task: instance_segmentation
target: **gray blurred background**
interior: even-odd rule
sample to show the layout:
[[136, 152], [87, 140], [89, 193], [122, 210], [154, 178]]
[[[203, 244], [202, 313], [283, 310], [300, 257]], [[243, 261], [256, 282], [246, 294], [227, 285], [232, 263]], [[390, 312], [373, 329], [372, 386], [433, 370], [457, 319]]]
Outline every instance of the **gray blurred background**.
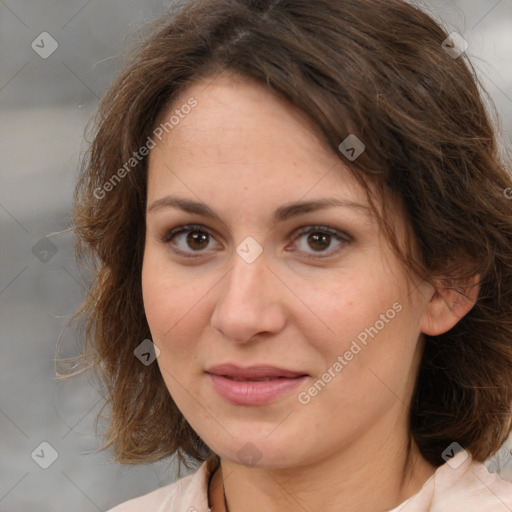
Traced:
[[[82, 376], [64, 382], [55, 380], [54, 359], [57, 338], [80, 302], [84, 292], [74, 261], [71, 234], [49, 235], [67, 228], [79, 157], [85, 146], [84, 129], [98, 102], [122, 64], [122, 52], [137, 39], [137, 30], [158, 16], [175, 8], [176, 3], [160, 0], [39, 0], [0, 0], [0, 319], [0, 512], [73, 511], [87, 512], [104, 511], [127, 499], [144, 494], [175, 479], [175, 466], [166, 461], [144, 466], [122, 466], [110, 462], [108, 452], [93, 453], [100, 445], [94, 421], [102, 403], [99, 395]], [[501, 114], [503, 146], [510, 148], [512, 144], [512, 0], [413, 1], [442, 21], [449, 32], [457, 31], [470, 43], [467, 51]], [[512, 480], [510, 447], [505, 445], [497, 457], [487, 462], [489, 468]], [[66, 330], [61, 340], [63, 356], [78, 352], [78, 342], [72, 331]]]

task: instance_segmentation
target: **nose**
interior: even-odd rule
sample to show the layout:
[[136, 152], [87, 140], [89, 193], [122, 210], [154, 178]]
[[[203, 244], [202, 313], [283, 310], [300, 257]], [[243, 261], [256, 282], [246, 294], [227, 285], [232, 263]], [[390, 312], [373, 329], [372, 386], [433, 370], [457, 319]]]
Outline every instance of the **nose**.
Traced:
[[282, 330], [286, 322], [286, 316], [284, 306], [280, 300], [284, 291], [284, 286], [268, 267], [268, 263], [262, 254], [254, 262], [248, 263], [234, 251], [232, 268], [218, 286], [219, 294], [211, 319], [211, 326], [222, 334], [224, 338], [239, 343], [249, 342], [259, 335], [273, 333], [277, 333]]

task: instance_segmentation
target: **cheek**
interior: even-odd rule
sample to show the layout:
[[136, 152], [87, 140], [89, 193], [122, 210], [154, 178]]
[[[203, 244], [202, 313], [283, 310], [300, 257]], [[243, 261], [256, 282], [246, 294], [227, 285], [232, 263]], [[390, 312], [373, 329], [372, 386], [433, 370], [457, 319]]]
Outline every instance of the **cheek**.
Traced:
[[296, 280], [294, 289], [310, 311], [305, 314], [296, 316], [300, 329], [311, 344], [320, 352], [331, 356], [349, 349], [353, 340], [359, 339], [363, 342], [371, 336], [368, 331], [375, 335], [375, 323], [378, 333], [390, 332], [394, 324], [399, 324], [405, 307], [402, 303], [403, 293], [395, 280], [389, 278], [389, 272], [385, 273], [374, 266], [375, 271], [361, 268], [345, 274], [341, 274], [334, 280], [330, 278], [317, 280], [314, 285], [308, 282]]
[[154, 338], [153, 341], [156, 342], [160, 335], [166, 328], [169, 329], [171, 325], [167, 325], [168, 319], [165, 314], [166, 311], [172, 310], [171, 295], [166, 292], [166, 288], [164, 280], [158, 278], [159, 273], [159, 268], [156, 264], [150, 253], [146, 252], [141, 274], [142, 284], [142, 291], [145, 314], [151, 331]]
[[[205, 309], [208, 305], [208, 293], [214, 284], [214, 280], [208, 278], [207, 273], [200, 276], [187, 270], [179, 271], [173, 270], [162, 256], [155, 251], [148, 250], [145, 255], [142, 271], [142, 289], [145, 313], [154, 342], [159, 348], [161, 352], [159, 359], [168, 366], [176, 361], [181, 361], [181, 356], [187, 357], [187, 362], [191, 361], [191, 355], [205, 325], [208, 325]], [[172, 358], [169, 356], [172, 350]]]
[[[321, 382], [316, 387], [321, 389], [322, 398], [316, 399], [316, 408], [327, 406], [346, 415], [349, 409], [351, 421], [360, 421], [359, 412], [363, 406], [369, 411], [375, 412], [393, 404], [398, 395], [405, 403], [414, 377], [413, 363], [416, 351], [419, 332], [418, 313], [409, 303], [405, 282], [393, 278], [394, 273], [372, 272], [351, 273], [350, 277], [329, 283], [323, 282], [314, 288], [309, 288], [311, 305], [322, 321], [316, 319], [313, 323], [310, 316], [302, 320], [299, 328], [308, 344], [320, 357], [316, 378], [326, 384], [326, 389]], [[308, 388], [302, 398], [316, 397], [317, 389]]]
[[142, 272], [142, 289], [145, 313], [151, 334], [152, 340], [159, 351], [157, 362], [168, 391], [179, 406], [187, 403], [187, 395], [183, 390], [190, 388], [190, 383], [198, 363], [194, 360], [194, 340], [199, 336], [190, 320], [194, 313], [193, 303], [197, 303], [196, 290], [178, 274], [170, 275], [167, 266], [162, 264], [149, 250], [145, 256]]

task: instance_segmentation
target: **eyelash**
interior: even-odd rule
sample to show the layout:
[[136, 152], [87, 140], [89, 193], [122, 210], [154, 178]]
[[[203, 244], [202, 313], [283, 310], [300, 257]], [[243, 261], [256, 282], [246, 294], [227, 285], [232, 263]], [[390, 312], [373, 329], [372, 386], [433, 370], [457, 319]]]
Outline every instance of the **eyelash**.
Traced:
[[[348, 234], [328, 226], [314, 225], [301, 228], [294, 233], [293, 240], [299, 239], [302, 235], [314, 233], [318, 233], [330, 235], [343, 244], [351, 243], [352, 239]], [[183, 233], [199, 232], [208, 234], [210, 237], [214, 238], [212, 232], [204, 226], [196, 224], [190, 224], [177, 227], [167, 232], [161, 240], [163, 243], [171, 245], [171, 241], [177, 236]], [[187, 258], [194, 258], [201, 257], [203, 251], [194, 251], [199, 254], [192, 256], [181, 250], [171, 247], [172, 251]], [[318, 254], [324, 254], [323, 256], [309, 255], [304, 256], [308, 259], [320, 259], [332, 256], [333, 249], [329, 251], [319, 251]], [[335, 253], [342, 249], [334, 250]]]

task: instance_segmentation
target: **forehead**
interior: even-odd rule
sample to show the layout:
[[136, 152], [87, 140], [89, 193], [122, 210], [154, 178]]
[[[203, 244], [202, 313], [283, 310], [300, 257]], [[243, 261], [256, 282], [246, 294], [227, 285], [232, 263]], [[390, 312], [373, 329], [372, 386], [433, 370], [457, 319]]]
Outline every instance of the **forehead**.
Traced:
[[[178, 123], [165, 131], [149, 156], [149, 193], [186, 177], [187, 182], [203, 190], [207, 185], [211, 193], [220, 189], [239, 192], [248, 189], [266, 196], [285, 195], [297, 198], [312, 191], [342, 193], [348, 198], [362, 198], [364, 193], [338, 154], [331, 149], [323, 138], [318, 127], [299, 109], [260, 85], [246, 79], [229, 75], [201, 81], [185, 89], [161, 117], [162, 124], [173, 116]], [[193, 99], [197, 103], [194, 109], [182, 108]]]

